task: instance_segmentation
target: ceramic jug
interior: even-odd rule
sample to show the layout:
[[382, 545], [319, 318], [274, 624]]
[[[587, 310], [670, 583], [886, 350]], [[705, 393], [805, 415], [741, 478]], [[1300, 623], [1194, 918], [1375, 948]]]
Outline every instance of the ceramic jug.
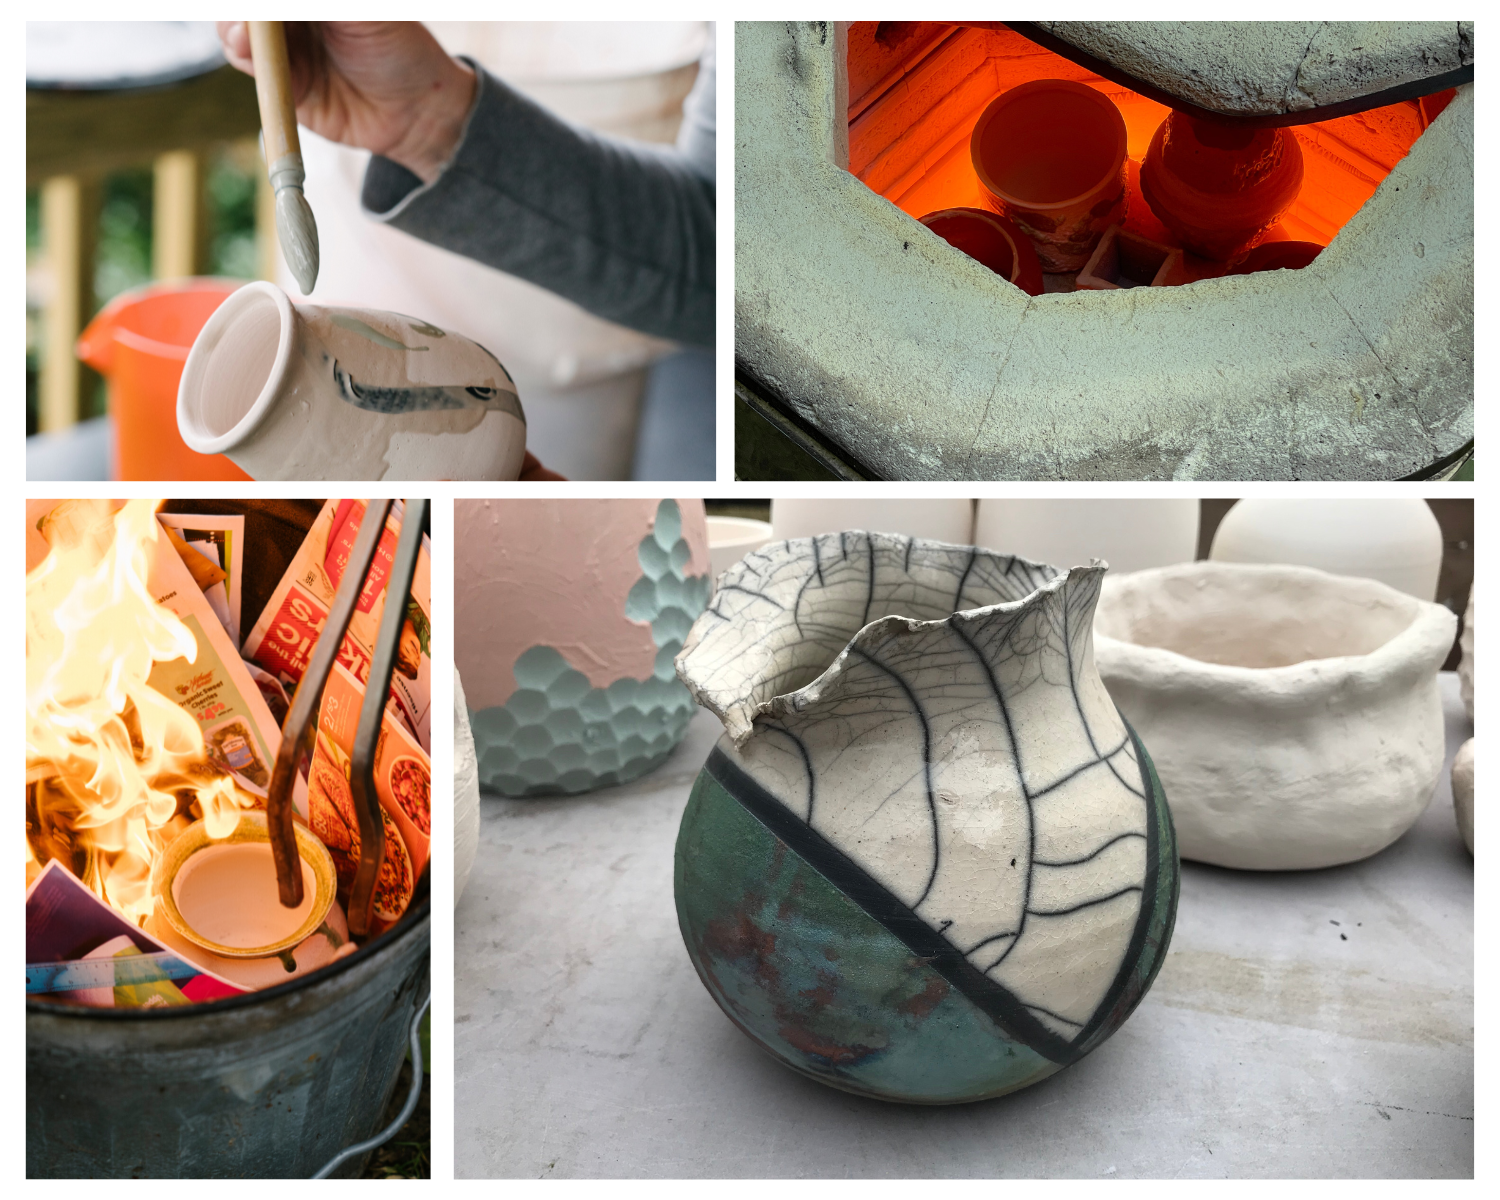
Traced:
[[513, 381], [498, 360], [479, 344], [413, 318], [375, 310], [295, 305], [271, 283], [257, 282], [235, 291], [210, 317], [189, 352], [178, 391], [176, 420], [185, 443], [200, 454], [225, 454], [255, 479], [509, 480], [518, 477], [525, 451], [526, 423]]
[[987, 550], [880, 533], [846, 532], [768, 545], [728, 570], [677, 658], [679, 676], [726, 729], [693, 787], [676, 843], [675, 892], [681, 931], [700, 978], [731, 1021], [782, 1062], [830, 1086], [895, 1102], [954, 1103], [996, 1096], [1029, 1085], [1076, 1061], [1115, 1031], [1143, 997], [1164, 957], [1175, 914], [1179, 867], [1170, 815], [1147, 752], [1116, 711], [1094, 667], [1091, 629], [1104, 563], [1064, 571]]
[[1172, 111], [1155, 132], [1141, 170], [1141, 190], [1149, 206], [1186, 249], [1210, 260], [1233, 261], [1257, 245], [1298, 197], [1303, 181], [1303, 159], [1296, 135], [1288, 128], [1252, 128], [1236, 122], [1195, 118], [1181, 111]]

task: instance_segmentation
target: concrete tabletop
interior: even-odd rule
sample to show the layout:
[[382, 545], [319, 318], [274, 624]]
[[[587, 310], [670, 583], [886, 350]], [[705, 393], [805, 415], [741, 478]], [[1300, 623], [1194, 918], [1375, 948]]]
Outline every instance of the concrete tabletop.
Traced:
[[[456, 915], [456, 1172], [459, 1177], [1470, 1177], [1473, 1172], [1473, 862], [1456, 831], [1447, 768], [1426, 813], [1397, 844], [1361, 864], [1305, 873], [1249, 873], [1185, 863], [1177, 925], [1161, 976], [1125, 1026], [1093, 1054], [1040, 1084], [994, 1101], [942, 1109], [892, 1105], [843, 1093], [799, 1076], [756, 1047], [723, 1016], [696, 977], [679, 937], [672, 894], [673, 846], [689, 787], [721, 729], [704, 711], [664, 767], [634, 784], [572, 799], [515, 801], [485, 798], [480, 852]], [[1453, 674], [1441, 676], [1450, 754], [1472, 733]]]

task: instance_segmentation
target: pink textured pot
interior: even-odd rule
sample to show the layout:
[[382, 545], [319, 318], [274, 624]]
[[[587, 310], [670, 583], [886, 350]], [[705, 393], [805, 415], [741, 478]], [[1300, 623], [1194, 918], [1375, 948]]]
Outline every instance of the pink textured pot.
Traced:
[[693, 712], [693, 702], [674, 674], [674, 657], [710, 594], [708, 535], [702, 499], [456, 500], [455, 660], [464, 682], [482, 788], [512, 796], [571, 794], [627, 781], [658, 765], [678, 742]]

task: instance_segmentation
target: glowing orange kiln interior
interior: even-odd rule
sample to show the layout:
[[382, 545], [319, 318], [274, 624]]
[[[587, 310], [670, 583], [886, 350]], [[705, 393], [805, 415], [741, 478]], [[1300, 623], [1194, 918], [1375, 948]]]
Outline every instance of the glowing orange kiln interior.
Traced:
[[[991, 206], [970, 162], [970, 136], [983, 109], [997, 95], [1032, 79], [1070, 79], [1100, 90], [1116, 104], [1127, 126], [1128, 231], [1167, 245], [1176, 243], [1140, 194], [1140, 168], [1153, 135], [1169, 108], [1092, 72], [1006, 28], [982, 28], [939, 22], [854, 22], [848, 32], [850, 172], [915, 219], [939, 209]], [[1451, 90], [1418, 100], [1402, 101], [1349, 116], [1293, 127], [1304, 157], [1304, 182], [1297, 199], [1265, 240], [1298, 240], [1327, 245], [1407, 152], [1452, 95]]]

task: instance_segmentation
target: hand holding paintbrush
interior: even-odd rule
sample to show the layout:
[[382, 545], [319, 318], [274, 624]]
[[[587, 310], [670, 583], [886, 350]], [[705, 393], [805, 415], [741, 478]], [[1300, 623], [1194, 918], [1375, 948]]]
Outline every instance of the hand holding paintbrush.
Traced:
[[262, 124], [264, 152], [276, 205], [276, 227], [283, 254], [304, 295], [309, 294], [315, 285], [319, 264], [319, 246], [315, 219], [303, 191], [305, 176], [300, 147], [284, 29], [282, 22], [247, 22]]
[[[295, 118], [306, 128], [331, 141], [374, 152], [409, 169], [424, 183], [432, 181], [455, 151], [478, 86], [473, 70], [447, 54], [427, 29], [417, 22], [288, 22], [282, 27], [289, 60], [289, 93], [295, 103]], [[255, 75], [260, 51], [252, 49], [247, 22], [219, 22], [219, 31], [227, 60], [238, 69]], [[270, 128], [262, 100], [262, 122]]]

